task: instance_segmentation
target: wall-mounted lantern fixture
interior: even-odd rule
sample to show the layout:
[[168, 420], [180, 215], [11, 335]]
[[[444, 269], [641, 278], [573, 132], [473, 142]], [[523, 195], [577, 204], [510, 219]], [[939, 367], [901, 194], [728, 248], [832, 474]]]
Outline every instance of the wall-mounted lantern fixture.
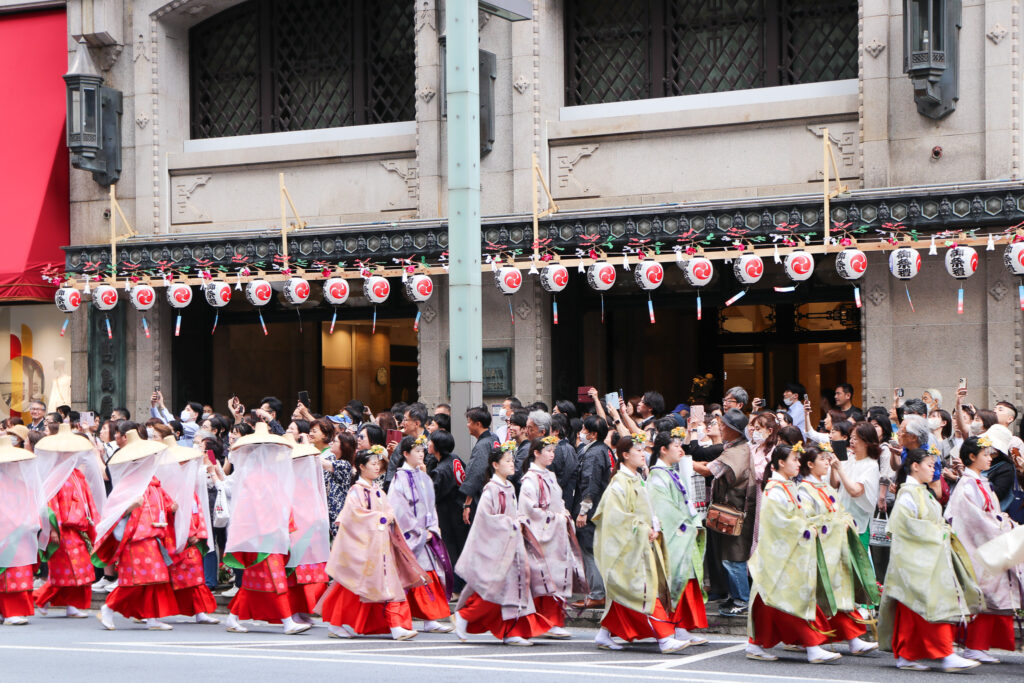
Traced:
[[941, 119], [954, 111], [959, 97], [958, 87], [959, 35], [961, 26], [962, 0], [903, 0], [904, 38], [904, 71], [912, 79], [915, 101], [920, 114], [933, 119]]

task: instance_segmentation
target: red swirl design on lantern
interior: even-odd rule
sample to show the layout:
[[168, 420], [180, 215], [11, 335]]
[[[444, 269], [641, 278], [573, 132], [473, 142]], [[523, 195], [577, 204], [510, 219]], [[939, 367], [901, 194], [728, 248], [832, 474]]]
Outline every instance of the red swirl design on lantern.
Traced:
[[754, 258], [749, 260], [745, 266], [745, 270], [748, 276], [755, 278], [760, 277], [763, 272], [763, 265], [760, 259]]
[[1018, 263], [1020, 264], [1023, 269], [1024, 267], [1024, 249], [1022, 249], [1018, 251], [1017, 256]]
[[254, 288], [254, 294], [255, 298], [261, 301], [269, 301], [272, 294], [272, 287], [267, 283], [261, 283]]
[[812, 263], [810, 257], [805, 255], [797, 255], [792, 258], [790, 264], [794, 273], [798, 275], [804, 275], [810, 272]]
[[915, 271], [921, 270], [920, 269], [922, 261], [919, 253], [916, 253], [915, 256]]
[[101, 295], [101, 301], [104, 305], [111, 306], [116, 305], [117, 301], [117, 295], [116, 291], [111, 288], [107, 288], [109, 289], [105, 289]]
[[559, 288], [563, 288], [567, 286], [569, 278], [568, 271], [563, 267], [559, 267], [553, 270], [551, 278], [552, 282]]
[[515, 269], [505, 274], [504, 281], [507, 286], [512, 289], [518, 289], [522, 283], [522, 275], [518, 269]]
[[295, 297], [300, 299], [304, 299], [308, 298], [310, 290], [309, 285], [306, 281], [302, 280], [295, 284], [295, 286], [293, 290]]
[[865, 272], [867, 264], [866, 256], [862, 253], [858, 252], [851, 257], [849, 265], [854, 272], [859, 274]]
[[192, 297], [191, 289], [186, 286], [180, 286], [175, 288], [173, 296], [174, 300], [179, 303], [185, 304], [189, 303]]
[[220, 290], [218, 296], [221, 301], [225, 303], [229, 303], [231, 296], [231, 288], [228, 284], [224, 284], [219, 287]]
[[342, 280], [331, 284], [329, 288], [329, 293], [332, 298], [336, 300], [340, 300], [346, 298], [348, 295], [348, 284]]
[[431, 279], [427, 277], [424, 277], [419, 279], [416, 285], [416, 289], [421, 296], [426, 297], [430, 296], [433, 288]]
[[154, 290], [149, 287], [137, 287], [135, 296], [137, 303], [142, 306], [147, 306], [153, 303], [155, 294]]
[[75, 308], [79, 307], [81, 300], [81, 293], [76, 289], [69, 294], [68, 300], [71, 306]]
[[691, 269], [691, 273], [694, 278], [700, 281], [708, 280], [712, 277], [713, 269], [711, 263], [706, 260], [701, 260], [696, 262], [695, 262]]
[[606, 264], [601, 267], [598, 272], [598, 279], [605, 284], [612, 285], [615, 280], [615, 271], [613, 266]]
[[658, 284], [663, 280], [664, 272], [660, 264], [655, 263], [647, 267], [646, 274], [648, 281], [652, 284]]
[[971, 257], [970, 268], [972, 273], [977, 271], [978, 266], [979, 262], [977, 253], [973, 253]]
[[375, 296], [382, 299], [388, 297], [390, 290], [390, 283], [385, 279], [382, 278], [373, 284], [372, 291]]

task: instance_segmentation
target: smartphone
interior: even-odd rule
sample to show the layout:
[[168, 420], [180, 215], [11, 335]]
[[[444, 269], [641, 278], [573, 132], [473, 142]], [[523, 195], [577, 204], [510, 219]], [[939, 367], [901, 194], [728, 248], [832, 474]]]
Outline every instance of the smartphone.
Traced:
[[806, 392], [803, 396], [803, 402], [808, 402], [809, 400], [809, 396]]
[[216, 458], [213, 450], [212, 450], [207, 449], [206, 452], [207, 459], [209, 460], [211, 464], [217, 464]]
[[690, 413], [691, 418], [692, 418], [700, 423], [703, 423], [705, 419], [705, 405], [692, 405]]
[[967, 387], [967, 379], [963, 377], [959, 378], [959, 383], [958, 388], [961, 389], [966, 389]]
[[154, 385], [154, 392], [160, 392], [160, 386], [161, 385], [158, 384]]
[[388, 429], [386, 435], [386, 443], [389, 443], [393, 442], [400, 443], [405, 435], [399, 430], [394, 430]]
[[612, 392], [605, 395], [604, 400], [605, 406], [613, 406], [617, 411], [620, 407], [619, 394]]
[[95, 413], [92, 411], [84, 411], [80, 413], [80, 425], [84, 427], [90, 427], [95, 425]]
[[903, 398], [904, 396], [904, 390], [901, 386], [900, 388], [897, 388], [897, 397], [899, 398]]
[[309, 408], [311, 406], [309, 392], [305, 390], [298, 392], [298, 401], [305, 407]]

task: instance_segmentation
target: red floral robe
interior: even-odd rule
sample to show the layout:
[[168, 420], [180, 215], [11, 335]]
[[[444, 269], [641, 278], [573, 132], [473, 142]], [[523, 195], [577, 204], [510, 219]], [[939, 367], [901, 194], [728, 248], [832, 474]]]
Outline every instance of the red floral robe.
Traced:
[[211, 591], [205, 584], [203, 558], [208, 532], [201, 510], [198, 498], [194, 496], [188, 533], [189, 538], [198, 538], [198, 544], [188, 544], [181, 553], [171, 555], [170, 577], [180, 614], [188, 616], [216, 611], [216, 601]]
[[87, 610], [91, 604], [91, 584], [95, 580], [94, 569], [90, 559], [92, 546], [95, 541], [95, 523], [99, 518], [94, 500], [85, 478], [81, 471], [74, 469], [57, 493], [49, 502], [49, 507], [57, 523], [60, 544], [48, 561], [49, 575], [48, 581], [33, 593], [35, 604], [41, 606], [69, 606]]
[[33, 616], [35, 609], [32, 596], [34, 565], [0, 568], [0, 615], [4, 618]]
[[326, 572], [326, 562], [313, 564], [299, 565], [288, 575], [289, 597], [292, 613], [314, 614], [317, 604], [327, 589], [328, 584], [330, 579]]
[[170, 554], [175, 547], [173, 500], [162, 488], [158, 479], [154, 477], [143, 495], [144, 503], [130, 513], [120, 542], [115, 536], [116, 525], [99, 541], [94, 556], [107, 565], [116, 563], [118, 570], [118, 587], [107, 597], [106, 606], [126, 617], [142, 619], [166, 617], [178, 614], [178, 606], [170, 581]]
[[[289, 583], [286, 567], [288, 555], [276, 553], [234, 552], [226, 556], [226, 565], [243, 568], [242, 586], [229, 605], [229, 612], [240, 619], [265, 621], [272, 624], [282, 623], [283, 619], [294, 614], [289, 598]], [[293, 519], [289, 518], [289, 534], [297, 529]]]

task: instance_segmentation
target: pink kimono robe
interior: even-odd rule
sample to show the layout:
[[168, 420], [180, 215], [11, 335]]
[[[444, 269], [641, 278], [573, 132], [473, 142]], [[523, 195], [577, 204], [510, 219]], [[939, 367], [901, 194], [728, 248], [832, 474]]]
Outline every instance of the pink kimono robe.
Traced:
[[99, 518], [97, 508], [83, 473], [76, 468], [71, 473], [56, 494], [48, 503], [58, 526], [59, 545], [48, 561], [48, 581], [33, 593], [35, 605], [42, 607], [51, 606], [69, 606], [80, 609], [88, 609], [91, 604], [91, 585], [95, 579], [94, 567], [90, 559], [90, 552], [96, 536], [95, 523]]

